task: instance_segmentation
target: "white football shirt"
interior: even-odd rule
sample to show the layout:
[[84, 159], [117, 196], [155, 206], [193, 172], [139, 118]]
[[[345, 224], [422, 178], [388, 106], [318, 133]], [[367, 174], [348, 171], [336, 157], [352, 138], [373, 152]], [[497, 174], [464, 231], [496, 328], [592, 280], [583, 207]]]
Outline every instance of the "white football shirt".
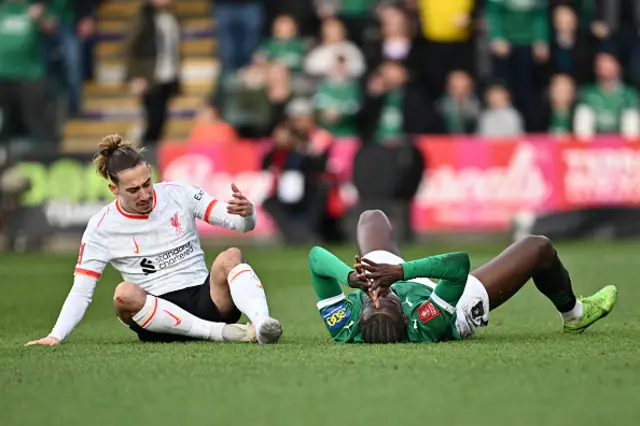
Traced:
[[90, 302], [97, 283], [107, 265], [111, 263], [125, 281], [138, 285], [150, 294], [157, 296], [189, 287], [203, 284], [209, 274], [196, 225], [197, 218], [210, 224], [245, 233], [255, 228], [256, 214], [246, 217], [227, 214], [227, 203], [215, 199], [199, 188], [183, 182], [162, 182], [154, 185], [154, 206], [149, 215], [138, 215], [125, 212], [117, 199], [105, 207], [89, 221], [83, 236], [74, 275], [74, 284], [50, 336], [64, 340], [84, 315]]

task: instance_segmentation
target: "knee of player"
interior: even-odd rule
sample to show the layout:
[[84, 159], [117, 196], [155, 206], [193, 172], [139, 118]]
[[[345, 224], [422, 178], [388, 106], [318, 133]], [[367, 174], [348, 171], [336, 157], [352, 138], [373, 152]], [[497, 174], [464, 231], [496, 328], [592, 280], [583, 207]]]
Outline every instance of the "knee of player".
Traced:
[[383, 211], [376, 209], [368, 210], [361, 213], [359, 219], [359, 224], [365, 224], [376, 221], [380, 220], [389, 221], [386, 215]]
[[222, 269], [224, 273], [229, 273], [234, 267], [242, 263], [246, 263], [244, 257], [240, 249], [235, 247], [231, 247], [218, 255], [214, 262], [214, 267]]
[[127, 282], [121, 282], [116, 288], [114, 294], [114, 307], [119, 311], [137, 312], [137, 311], [141, 310], [145, 303], [146, 299], [146, 294], [144, 290], [137, 285]]
[[541, 262], [546, 262], [552, 260], [556, 256], [556, 252], [551, 241], [548, 237], [540, 235], [532, 235], [525, 237], [528, 243], [535, 247]]

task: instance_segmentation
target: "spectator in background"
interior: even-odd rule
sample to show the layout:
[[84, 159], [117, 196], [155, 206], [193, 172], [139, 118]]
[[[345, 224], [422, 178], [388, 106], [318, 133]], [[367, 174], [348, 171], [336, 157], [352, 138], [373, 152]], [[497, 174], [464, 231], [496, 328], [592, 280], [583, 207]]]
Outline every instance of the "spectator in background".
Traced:
[[307, 52], [307, 43], [298, 34], [298, 28], [296, 23], [290, 15], [280, 15], [274, 20], [273, 25], [272, 37], [267, 38], [263, 40], [258, 50], [254, 55], [254, 60], [258, 61], [267, 62], [277, 61], [285, 65], [293, 73], [298, 73], [302, 71], [303, 62]]
[[280, 15], [290, 15], [297, 24], [299, 35], [304, 38], [316, 37], [318, 35], [320, 26], [320, 20], [317, 14], [314, 2], [309, 0], [269, 0], [268, 7], [265, 8], [265, 28], [271, 29], [273, 25], [273, 21]]
[[286, 107], [286, 119], [290, 124], [293, 131], [302, 142], [305, 152], [311, 153], [318, 155], [324, 152], [330, 147], [333, 142], [333, 136], [327, 131], [317, 125], [314, 115], [314, 107], [312, 102], [303, 98], [295, 98]]
[[313, 163], [315, 200], [310, 210], [310, 223], [316, 228], [314, 233], [326, 241], [342, 241], [342, 233], [339, 221], [345, 212], [346, 208], [340, 194], [340, 181], [335, 169], [331, 167], [328, 157], [334, 141], [332, 134], [318, 126], [314, 116], [313, 105], [308, 99], [298, 98], [291, 101], [286, 108], [287, 121], [299, 141], [298, 151], [306, 157], [308, 162]]
[[52, 143], [55, 138], [53, 131], [54, 127], [48, 95], [45, 65], [42, 53], [44, 46], [44, 34], [54, 32], [54, 23], [45, 13], [44, 6], [40, 3], [33, 3], [28, 0], [0, 0], [0, 108], [4, 124], [0, 136], [0, 140], [10, 140], [24, 126], [29, 140], [40, 144], [40, 150], [57, 149], [56, 145]]
[[132, 95], [141, 97], [145, 113], [145, 130], [142, 136], [142, 142], [147, 145], [154, 145], [161, 139], [168, 112], [168, 102], [179, 92], [180, 84], [181, 54], [181, 27], [177, 17], [171, 10], [171, 0], [147, 0], [143, 5], [132, 26], [125, 45], [126, 78]]
[[367, 85], [367, 92], [358, 118], [361, 139], [364, 143], [389, 144], [396, 144], [404, 141], [407, 134], [422, 133], [426, 128], [426, 124], [434, 118], [422, 100], [422, 91], [413, 89], [409, 86], [409, 77], [406, 68], [399, 62], [386, 61], [369, 78]]
[[423, 77], [428, 84], [428, 89], [433, 100], [439, 98], [444, 90], [447, 74], [454, 69], [463, 70], [473, 75], [475, 68], [475, 38], [473, 20], [476, 13], [476, 0], [418, 0], [418, 8], [422, 33], [427, 43], [422, 58], [425, 62], [421, 67], [424, 71]]
[[523, 116], [527, 125], [530, 123], [532, 108], [536, 99], [534, 82], [535, 74], [535, 62], [546, 63], [549, 56], [548, 38], [549, 34], [547, 10], [548, 0], [487, 0], [485, 5], [486, 21], [494, 59], [494, 77], [507, 82], [507, 86], [514, 98], [514, 104]]
[[222, 76], [214, 97], [213, 103], [221, 112], [223, 119], [236, 129], [241, 138], [261, 138], [267, 136], [274, 120], [271, 116], [272, 107], [266, 94], [269, 69], [268, 65], [255, 64], [244, 68], [235, 73]]
[[594, 48], [591, 36], [587, 33], [579, 31], [577, 15], [571, 7], [567, 6], [559, 6], [553, 12], [553, 30], [554, 35], [551, 44], [551, 51], [550, 60], [548, 64], [548, 76], [560, 73], [571, 75], [578, 85], [585, 84], [593, 80], [593, 52]]
[[640, 91], [640, 0], [596, 0], [596, 19], [592, 25], [592, 30], [595, 36], [602, 41], [603, 50], [615, 52], [621, 62], [628, 78], [628, 82]]
[[626, 138], [633, 139], [640, 136], [640, 128], [639, 101], [638, 92], [633, 88], [623, 83], [620, 65], [616, 58], [610, 53], [601, 52], [596, 57], [595, 67], [596, 83], [583, 87], [580, 93], [575, 115], [574, 132], [580, 139], [589, 139], [595, 134], [620, 133]]
[[374, 71], [383, 61], [397, 61], [402, 62], [409, 67], [413, 67], [415, 52], [413, 48], [413, 35], [408, 22], [408, 17], [402, 8], [394, 4], [385, 4], [378, 7], [378, 14], [380, 18], [380, 39], [365, 44], [364, 51], [368, 71]]
[[238, 141], [238, 136], [236, 131], [233, 127], [223, 120], [217, 108], [209, 104], [205, 104], [200, 110], [196, 118], [194, 127], [189, 137], [189, 143], [198, 145], [219, 144], [223, 144], [234, 143]]
[[361, 105], [361, 94], [357, 82], [351, 77], [347, 59], [343, 56], [325, 58], [330, 61], [327, 65], [328, 71], [327, 77], [320, 83], [314, 96], [314, 101], [316, 113], [320, 126], [330, 132], [336, 137], [357, 137], [356, 117]]
[[301, 145], [301, 141], [296, 134], [288, 124], [282, 122], [274, 131], [273, 139], [274, 147], [266, 155], [263, 160], [263, 170], [269, 170], [273, 175], [273, 187], [270, 196], [264, 201], [263, 206], [276, 223], [279, 230], [286, 243], [308, 243], [314, 238], [314, 234], [319, 234], [318, 218], [324, 215], [326, 204], [326, 195], [317, 191], [326, 163], [327, 151], [318, 154], [305, 152]]
[[271, 127], [268, 129], [270, 134], [278, 123], [282, 122], [285, 118], [285, 108], [294, 95], [292, 84], [291, 74], [287, 66], [279, 62], [275, 62], [270, 65], [268, 69], [266, 91], [267, 89], [267, 96], [271, 106], [270, 118], [271, 120]]
[[437, 101], [437, 109], [441, 123], [440, 128], [445, 132], [452, 135], [459, 134], [470, 134], [474, 133], [477, 126], [477, 122], [481, 109], [481, 105], [474, 91], [474, 84], [471, 76], [464, 71], [456, 70], [450, 73], [448, 77], [445, 95]]
[[338, 19], [327, 19], [322, 25], [322, 37], [321, 44], [313, 49], [306, 58], [304, 67], [305, 72], [311, 76], [320, 78], [325, 77], [333, 73], [333, 69], [337, 57], [343, 57], [342, 61], [343, 67], [346, 71], [348, 76], [355, 78], [360, 77], [365, 71], [365, 61], [362, 53], [356, 45], [345, 38], [346, 34], [343, 24]]
[[55, 18], [57, 23], [54, 41], [63, 57], [65, 76], [65, 80], [68, 96], [68, 113], [72, 116], [78, 116], [81, 106], [83, 75], [83, 67], [85, 50], [83, 44], [95, 31], [94, 13], [99, 0], [48, 0], [48, 9]]
[[262, 26], [264, 18], [264, 9], [263, 0], [212, 0], [213, 17], [216, 23], [219, 54], [222, 63], [221, 72], [224, 76], [229, 72], [234, 72], [250, 63], [252, 56], [259, 45], [262, 34]]
[[338, 18], [346, 27], [347, 38], [355, 43], [359, 46], [362, 46], [365, 39], [367, 30], [374, 25], [373, 12], [379, 0], [315, 0], [316, 8], [319, 17], [324, 20], [332, 18]]
[[520, 114], [512, 105], [509, 93], [505, 86], [498, 84], [490, 84], [485, 91], [485, 98], [487, 106], [485, 110], [481, 112], [478, 123], [478, 134], [485, 137], [492, 138], [505, 138], [519, 136], [524, 133], [524, 129], [523, 120]]
[[572, 134], [573, 120], [573, 116], [575, 108], [575, 86], [574, 81], [569, 75], [563, 74], [557, 74], [551, 78], [549, 92], [543, 104], [538, 117], [538, 122], [536, 126], [535, 131], [543, 133], [549, 133], [561, 136]]

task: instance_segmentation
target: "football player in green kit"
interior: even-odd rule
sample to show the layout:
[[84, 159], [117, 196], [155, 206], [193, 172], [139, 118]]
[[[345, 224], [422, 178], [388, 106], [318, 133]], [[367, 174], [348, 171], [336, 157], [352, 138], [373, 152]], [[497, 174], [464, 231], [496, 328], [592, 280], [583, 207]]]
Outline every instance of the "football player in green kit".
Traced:
[[[540, 292], [554, 304], [563, 320], [565, 332], [581, 332], [611, 312], [616, 303], [617, 291], [615, 286], [606, 286], [593, 296], [579, 299], [574, 295], [569, 275], [548, 239], [540, 236], [529, 236], [511, 245], [492, 261], [471, 272], [468, 254], [460, 252], [433, 256], [411, 261], [404, 261], [394, 240], [390, 222], [383, 212], [371, 209], [361, 215], [357, 231], [358, 256], [354, 268], [349, 267], [328, 251], [319, 247], [312, 248], [309, 258], [313, 287], [318, 298], [317, 306], [332, 338], [338, 343], [370, 343], [435, 342], [468, 338], [475, 333], [477, 327], [488, 325], [490, 312], [508, 300], [531, 278]], [[360, 289], [346, 296], [340, 285]], [[437, 284], [430, 279], [439, 279]]]

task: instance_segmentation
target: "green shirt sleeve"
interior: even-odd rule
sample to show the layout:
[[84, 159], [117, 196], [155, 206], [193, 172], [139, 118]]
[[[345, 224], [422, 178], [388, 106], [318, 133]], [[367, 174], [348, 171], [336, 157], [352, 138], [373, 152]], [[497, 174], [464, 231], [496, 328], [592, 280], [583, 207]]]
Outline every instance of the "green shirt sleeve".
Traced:
[[349, 273], [353, 271], [352, 269], [330, 252], [323, 248], [316, 246], [310, 250], [309, 257], [309, 263], [313, 288], [319, 301], [321, 301], [342, 295], [344, 294], [340, 283], [347, 286]]
[[463, 252], [456, 252], [447, 254], [429, 257], [412, 261], [402, 263], [401, 265], [404, 271], [404, 279], [409, 280], [422, 277], [438, 279], [440, 280], [434, 291], [435, 295], [442, 299], [449, 304], [456, 305], [465, 289], [467, 278], [470, 271], [470, 260], [468, 254]]
[[485, 5], [485, 17], [487, 24], [489, 32], [489, 38], [491, 42], [502, 39], [506, 39], [503, 31], [501, 15], [503, 6], [500, 0], [488, 0]]
[[548, 44], [549, 31], [548, 24], [548, 18], [547, 9], [542, 7], [537, 7], [532, 13], [534, 14], [533, 21], [533, 39], [534, 43], [541, 43]]

